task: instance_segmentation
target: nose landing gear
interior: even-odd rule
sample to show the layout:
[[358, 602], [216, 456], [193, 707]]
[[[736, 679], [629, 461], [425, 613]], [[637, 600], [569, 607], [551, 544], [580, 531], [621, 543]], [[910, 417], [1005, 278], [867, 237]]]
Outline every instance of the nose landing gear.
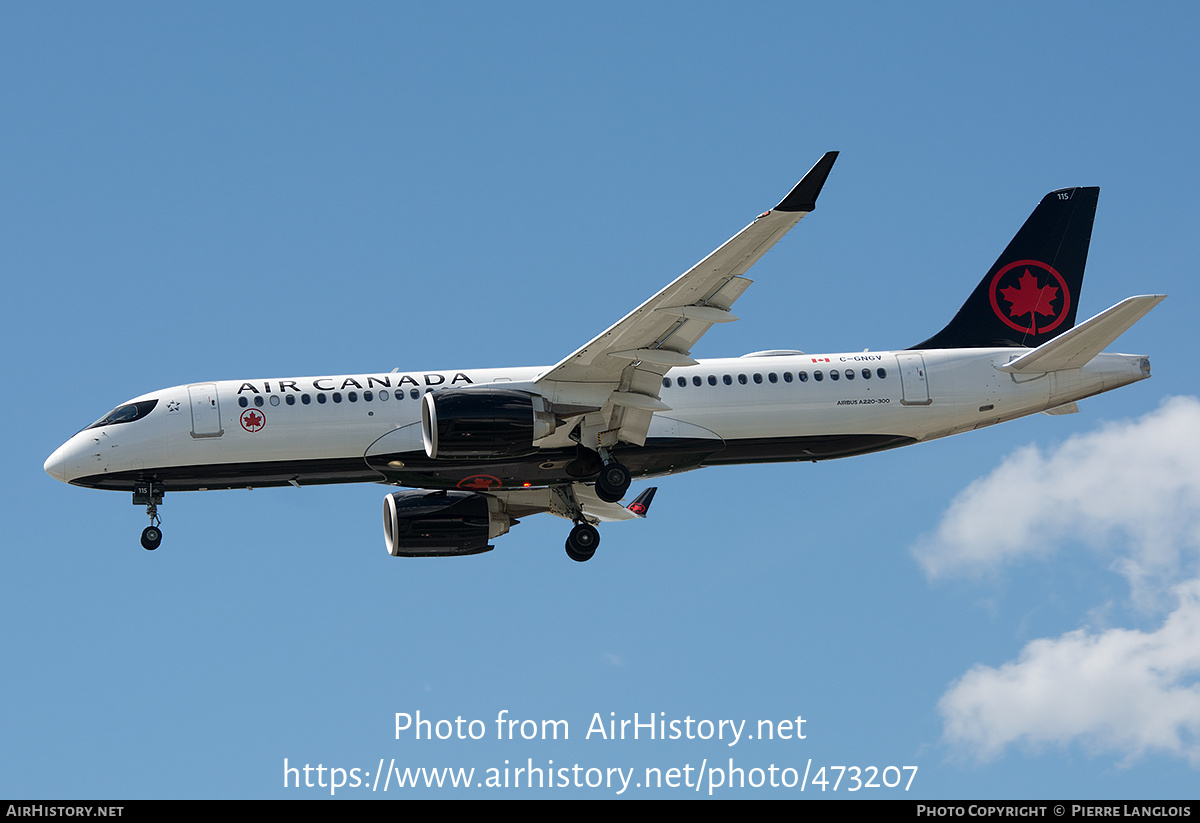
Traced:
[[151, 518], [151, 525], [144, 529], [141, 535], [141, 544], [144, 549], [152, 551], [158, 548], [162, 539], [162, 533], [159, 527], [160, 521], [157, 511], [157, 506], [163, 502], [163, 492], [155, 488], [152, 482], [136, 484], [133, 493], [133, 505], [146, 505], [146, 514]]

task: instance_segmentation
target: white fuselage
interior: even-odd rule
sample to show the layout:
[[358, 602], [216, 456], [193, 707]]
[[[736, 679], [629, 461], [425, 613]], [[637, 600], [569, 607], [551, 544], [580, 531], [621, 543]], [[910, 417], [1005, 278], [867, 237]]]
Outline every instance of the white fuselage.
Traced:
[[[699, 361], [697, 365], [670, 369], [660, 399], [671, 410], [655, 413], [644, 449], [665, 458], [630, 467], [635, 475], [654, 475], [712, 464], [831, 458], [932, 439], [1051, 409], [1148, 377], [1148, 359], [1137, 355], [1101, 354], [1082, 368], [1029, 376], [997, 371], [1025, 349], [1000, 348], [757, 356]], [[140, 419], [85, 428], [56, 450], [45, 463], [46, 472], [66, 483], [125, 490], [140, 480], [152, 480], [165, 490], [368, 481], [447, 488], [490, 465], [490, 461], [430, 461], [423, 453], [420, 434], [421, 394], [444, 387], [529, 385], [545, 368], [514, 368], [226, 381], [178, 386], [144, 395], [128, 402], [157, 401]], [[561, 482], [547, 457], [550, 447], [516, 462], [531, 467], [525, 481], [510, 472], [504, 484], [543, 486]], [[677, 465], [668, 458], [674, 443], [706, 444], [703, 457]], [[366, 458], [383, 455], [396, 473], [383, 473]]]

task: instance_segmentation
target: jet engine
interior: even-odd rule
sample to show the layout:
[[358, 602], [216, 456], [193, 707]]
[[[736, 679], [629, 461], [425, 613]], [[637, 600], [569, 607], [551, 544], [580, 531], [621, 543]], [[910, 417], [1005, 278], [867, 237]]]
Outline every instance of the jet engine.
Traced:
[[422, 400], [421, 426], [425, 451], [430, 458], [451, 459], [491, 459], [517, 457], [535, 452], [534, 441], [553, 433], [556, 427], [556, 420], [547, 403], [541, 396], [518, 390], [489, 388], [459, 388], [440, 390], [425, 394]]
[[387, 495], [384, 502], [385, 545], [392, 556], [446, 556], [478, 554], [493, 549], [488, 540], [506, 534], [514, 521], [500, 509], [500, 501], [474, 492], [458, 490], [408, 490]]

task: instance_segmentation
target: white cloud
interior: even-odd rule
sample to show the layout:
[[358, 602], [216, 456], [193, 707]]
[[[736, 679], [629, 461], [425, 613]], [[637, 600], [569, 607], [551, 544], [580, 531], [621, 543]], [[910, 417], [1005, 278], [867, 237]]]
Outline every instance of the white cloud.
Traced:
[[935, 532], [921, 539], [913, 552], [930, 577], [979, 574], [1028, 556], [1045, 556], [1066, 539], [1079, 539], [1099, 545], [1125, 536], [1132, 548], [1118, 560], [1119, 569], [1141, 595], [1143, 586], [1173, 578], [1178, 581], [1181, 561], [1193, 565], [1200, 552], [1200, 401], [1193, 397], [1178, 397], [1137, 420], [1109, 424], [1095, 432], [1074, 437], [1047, 453], [1032, 445], [1018, 451], [987, 476], [970, 485], [953, 501]]
[[1080, 629], [1055, 639], [1039, 639], [1026, 646], [1017, 660], [995, 668], [977, 665], [951, 686], [939, 703], [948, 742], [973, 750], [982, 760], [994, 757], [1010, 744], [1065, 745], [1077, 739], [1090, 749], [1118, 751], [1130, 759], [1155, 750], [1183, 756], [1200, 767], [1200, 623], [1200, 580], [1192, 580], [1176, 589], [1177, 607], [1157, 630], [1150, 632], [1115, 629], [1095, 634]]
[[1016, 659], [996, 667], [977, 665], [950, 686], [939, 702], [947, 741], [987, 760], [1012, 745], [1046, 746], [1079, 743], [1092, 750], [1118, 752], [1126, 761], [1156, 750], [1184, 757], [1200, 768], [1200, 399], [1180, 396], [1135, 421], [1112, 423], [1045, 452], [1033, 446], [1021, 449], [990, 474], [969, 486], [952, 502], [936, 531], [920, 541], [913, 551], [930, 577], [980, 574], [1029, 557], [1048, 557], [1058, 546], [1071, 541], [1108, 548], [1114, 569], [1128, 578], [1134, 600], [1146, 613], [1165, 615], [1162, 624], [1152, 630], [1082, 629], [1029, 643]]

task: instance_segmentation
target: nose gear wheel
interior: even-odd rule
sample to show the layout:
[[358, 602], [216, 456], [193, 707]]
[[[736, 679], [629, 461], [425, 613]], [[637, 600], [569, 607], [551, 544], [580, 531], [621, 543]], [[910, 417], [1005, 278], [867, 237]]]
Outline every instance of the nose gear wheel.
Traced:
[[162, 532], [157, 526], [149, 526], [143, 530], [141, 537], [141, 544], [144, 549], [151, 551], [157, 549], [161, 542], [162, 538]]

